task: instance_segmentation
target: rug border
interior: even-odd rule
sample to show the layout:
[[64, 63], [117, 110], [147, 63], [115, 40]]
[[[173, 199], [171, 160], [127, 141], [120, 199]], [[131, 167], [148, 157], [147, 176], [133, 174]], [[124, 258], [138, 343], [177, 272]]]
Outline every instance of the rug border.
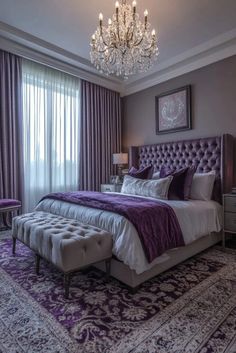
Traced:
[[[218, 271], [207, 278], [201, 283], [184, 294], [173, 303], [159, 312], [147, 322], [140, 325], [140, 327], [133, 331], [122, 339], [122, 342], [118, 342], [111, 348], [107, 349], [105, 353], [127, 353], [131, 352], [143, 342], [161, 326], [180, 310], [194, 298], [210, 285], [212, 285], [218, 281], [220, 276], [225, 278], [223, 279], [227, 279], [227, 275], [234, 269], [236, 272], [236, 264], [232, 262], [233, 263], [225, 263], [223, 268]], [[131, 342], [134, 342], [131, 347], [127, 350], [128, 345], [131, 345]], [[232, 254], [236, 256], [236, 251], [233, 251]], [[201, 254], [204, 256], [198, 256], [206, 258], [205, 254]]]
[[76, 341], [71, 338], [67, 330], [56, 320], [52, 314], [51, 314], [34, 299], [30, 294], [30, 293], [23, 288], [4, 270], [0, 266], [0, 277], [2, 276], [8, 285], [13, 288], [15, 296], [20, 296], [24, 302], [28, 302], [31, 306], [36, 312], [37, 316], [40, 317], [47, 327], [48, 331], [56, 330], [58, 334], [57, 338], [61, 345], [66, 348], [68, 352], [73, 353], [79, 353], [79, 348]]

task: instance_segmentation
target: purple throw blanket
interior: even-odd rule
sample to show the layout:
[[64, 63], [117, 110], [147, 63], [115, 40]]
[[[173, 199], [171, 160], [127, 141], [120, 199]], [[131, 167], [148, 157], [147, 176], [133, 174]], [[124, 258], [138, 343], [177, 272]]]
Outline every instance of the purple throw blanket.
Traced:
[[159, 201], [154, 201], [138, 197], [127, 196], [122, 194], [115, 194], [95, 192], [66, 192], [52, 193], [44, 196], [42, 200], [47, 198], [59, 200], [92, 208], [113, 212], [123, 216], [131, 222], [135, 226], [143, 247], [146, 256], [149, 263], [169, 249], [185, 245], [184, 242], [181, 230], [176, 216], [172, 208], [168, 205]]

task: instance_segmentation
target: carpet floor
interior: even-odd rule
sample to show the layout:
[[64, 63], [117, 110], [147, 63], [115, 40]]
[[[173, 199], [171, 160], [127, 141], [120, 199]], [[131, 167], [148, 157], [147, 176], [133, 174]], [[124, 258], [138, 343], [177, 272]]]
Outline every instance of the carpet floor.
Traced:
[[113, 278], [107, 283], [102, 272], [91, 268], [73, 276], [71, 285], [69, 301], [65, 299], [62, 281], [62, 274], [46, 262], [42, 261], [40, 275], [36, 276], [34, 266], [34, 254], [22, 244], [17, 243], [17, 251], [14, 257], [11, 252], [11, 240], [7, 232], [0, 234], [0, 353], [113, 353], [236, 353], [236, 250], [221, 251], [221, 248], [214, 247], [164, 273], [142, 285], [136, 294], [131, 294], [128, 289]]

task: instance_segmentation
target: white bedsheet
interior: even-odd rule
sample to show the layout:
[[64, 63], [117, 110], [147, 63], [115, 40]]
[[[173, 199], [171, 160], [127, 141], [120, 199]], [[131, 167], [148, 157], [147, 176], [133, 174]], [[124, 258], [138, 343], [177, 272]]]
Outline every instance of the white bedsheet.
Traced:
[[[152, 263], [148, 263], [143, 250], [139, 237], [135, 228], [132, 223], [122, 216], [114, 213], [86, 207], [73, 204], [61, 201], [49, 199], [45, 199], [38, 204], [35, 210], [48, 212], [70, 218], [74, 218], [82, 222], [96, 226], [106, 230], [112, 233], [114, 242], [113, 249], [113, 254], [122, 261], [139, 274], [149, 269], [155, 265], [168, 259], [168, 255], [164, 254], [155, 259]], [[176, 215], [180, 225], [186, 245], [194, 241], [199, 238], [212, 232], [219, 232], [222, 227], [222, 209], [221, 205], [213, 201], [207, 201], [191, 200], [187, 201], [159, 200], [166, 203], [172, 207]]]

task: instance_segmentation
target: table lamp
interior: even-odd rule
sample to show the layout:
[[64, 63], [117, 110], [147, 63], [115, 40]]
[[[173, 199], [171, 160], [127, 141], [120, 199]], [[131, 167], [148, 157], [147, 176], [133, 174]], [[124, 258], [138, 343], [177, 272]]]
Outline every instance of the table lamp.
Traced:
[[128, 164], [128, 153], [114, 153], [113, 156], [113, 163], [114, 165], [118, 165], [118, 174], [120, 178], [122, 175], [122, 167], [127, 164]]

